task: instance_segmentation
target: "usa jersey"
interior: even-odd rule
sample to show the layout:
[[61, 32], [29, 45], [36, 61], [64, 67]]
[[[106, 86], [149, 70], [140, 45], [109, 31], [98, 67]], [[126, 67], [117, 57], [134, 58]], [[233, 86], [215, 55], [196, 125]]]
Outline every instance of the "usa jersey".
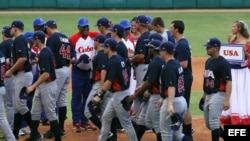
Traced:
[[76, 59], [78, 59], [82, 54], [86, 54], [87, 55], [92, 59], [93, 59], [95, 55], [94, 42], [94, 38], [100, 33], [96, 32], [89, 32], [88, 35], [89, 36], [83, 37], [80, 32], [78, 32], [69, 37], [71, 43], [74, 48], [75, 54], [76, 52], [75, 56], [76, 54]]
[[55, 62], [54, 63], [55, 68], [60, 68], [64, 66], [69, 66], [70, 64], [70, 60], [72, 57], [71, 48], [72, 48], [69, 40], [67, 36], [59, 32], [55, 32], [47, 39], [46, 46], [50, 48], [52, 50], [54, 57]]
[[5, 66], [6, 62], [5, 64], [5, 59], [4, 55], [0, 50], [0, 68], [1, 66], [0, 73], [0, 86], [4, 86], [4, 79], [6, 68]]
[[169, 60], [165, 65], [162, 70], [161, 77], [161, 88], [162, 86], [161, 95], [163, 97], [168, 97], [168, 87], [175, 87], [175, 97], [182, 96], [184, 95], [185, 91], [184, 84], [184, 80], [183, 69], [179, 63], [178, 60], [174, 59], [170, 60]]
[[[8, 40], [4, 40], [0, 45], [0, 50], [3, 54], [5, 57], [5, 58], [9, 58], [10, 62], [11, 60], [11, 53], [12, 49], [13, 45], [12, 47], [13, 43], [13, 40], [11, 39], [6, 39]], [[6, 65], [6, 71], [10, 69], [10, 65]]]
[[204, 76], [203, 89], [206, 94], [216, 93], [216, 92], [220, 91], [225, 92], [226, 90], [226, 81], [231, 81], [232, 79], [230, 65], [229, 63], [224, 57], [220, 56], [218, 58], [214, 59], [210, 58], [206, 61], [205, 66]]
[[119, 55], [114, 55], [108, 60], [107, 65], [107, 70], [106, 79], [104, 80], [108, 80], [112, 82], [111, 90], [112, 92], [121, 91], [125, 90], [129, 88], [129, 75], [128, 73], [126, 64], [124, 58]]

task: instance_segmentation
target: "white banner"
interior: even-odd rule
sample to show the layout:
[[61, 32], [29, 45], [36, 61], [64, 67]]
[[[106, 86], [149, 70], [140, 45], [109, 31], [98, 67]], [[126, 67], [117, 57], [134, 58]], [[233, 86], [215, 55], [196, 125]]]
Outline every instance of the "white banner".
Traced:
[[222, 44], [221, 47], [220, 51], [220, 55], [224, 57], [224, 58], [230, 62], [244, 62], [245, 60], [245, 54], [243, 50], [244, 45], [242, 44]]

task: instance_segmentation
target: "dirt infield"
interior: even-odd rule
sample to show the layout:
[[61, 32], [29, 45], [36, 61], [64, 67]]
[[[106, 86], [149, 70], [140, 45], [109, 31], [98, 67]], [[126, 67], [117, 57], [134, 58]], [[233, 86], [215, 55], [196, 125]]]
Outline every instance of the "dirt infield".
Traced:
[[[63, 141], [81, 141], [79, 140], [88, 141], [97, 141], [98, 136], [99, 134], [99, 130], [95, 131], [83, 131], [80, 133], [73, 133], [72, 130], [72, 125], [71, 121], [67, 121], [65, 127], [67, 135], [67, 137], [63, 138]], [[192, 90], [201, 90], [202, 88], [202, 76], [204, 67], [205, 57], [196, 57], [192, 59], [193, 70], [194, 80]], [[194, 141], [211, 141], [211, 136], [209, 131], [205, 126], [203, 118], [199, 118], [193, 117], [193, 127], [195, 131], [193, 135], [194, 139]], [[141, 141], [152, 141], [156, 140], [155, 135], [152, 133], [145, 133]], [[127, 137], [125, 132], [121, 133], [118, 133], [118, 135], [119, 141], [127, 141]], [[44, 126], [40, 125], [39, 129], [41, 133], [45, 133], [49, 128], [48, 126]], [[27, 136], [21, 137], [20, 140], [22, 140], [28, 137], [28, 134]], [[52, 141], [52, 139], [43, 139], [48, 141]]]

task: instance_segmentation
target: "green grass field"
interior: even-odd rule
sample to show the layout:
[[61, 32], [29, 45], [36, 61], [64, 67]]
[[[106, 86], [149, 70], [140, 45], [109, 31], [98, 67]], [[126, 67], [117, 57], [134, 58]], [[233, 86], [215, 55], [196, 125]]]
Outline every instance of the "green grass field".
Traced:
[[[229, 12], [200, 12], [202, 13], [194, 12], [153, 12], [147, 11], [145, 14], [153, 17], [160, 16], [165, 20], [165, 24], [168, 29], [171, 21], [176, 19], [184, 21], [186, 26], [185, 32], [184, 34], [191, 44], [193, 57], [206, 56], [205, 50], [202, 45], [202, 44], [206, 42], [208, 38], [213, 37], [218, 37], [222, 42], [226, 42], [227, 36], [231, 32], [231, 28], [232, 24], [235, 20], [242, 20], [249, 24], [250, 21], [249, 16], [250, 12], [239, 12], [235, 11]], [[94, 26], [98, 18], [102, 17], [106, 17], [110, 19], [114, 23], [118, 23], [122, 19], [131, 19], [135, 16], [142, 14], [140, 13], [125, 13], [127, 12], [122, 13], [112, 13], [109, 14], [105, 13], [93, 13], [71, 14], [65, 14], [67, 13], [59, 14], [36, 14], [35, 12], [30, 14], [2, 14], [0, 11], [0, 28], [6, 25], [10, 25], [12, 21], [17, 19], [22, 20], [25, 24], [25, 31], [32, 31], [32, 25], [33, 19], [37, 17], [41, 17], [45, 20], [53, 19], [57, 21], [58, 26], [59, 30], [69, 36], [77, 31], [77, 22], [80, 17], [85, 17], [89, 18], [90, 24], [90, 30], [97, 31], [97, 27]], [[202, 91], [192, 91], [191, 101], [190, 108], [191, 106], [191, 111], [194, 117], [203, 117], [202, 112], [198, 108], [198, 104]], [[71, 97], [71, 93], [69, 93], [67, 98], [68, 104], [68, 119], [71, 119], [71, 107], [70, 103]]]

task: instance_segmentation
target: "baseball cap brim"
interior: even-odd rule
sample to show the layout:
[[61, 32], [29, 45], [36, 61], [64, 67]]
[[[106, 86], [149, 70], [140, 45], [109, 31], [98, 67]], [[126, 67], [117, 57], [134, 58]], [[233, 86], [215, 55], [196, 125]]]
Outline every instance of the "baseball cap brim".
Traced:
[[203, 46], [208, 47], [212, 47], [212, 45], [207, 44], [203, 44]]

